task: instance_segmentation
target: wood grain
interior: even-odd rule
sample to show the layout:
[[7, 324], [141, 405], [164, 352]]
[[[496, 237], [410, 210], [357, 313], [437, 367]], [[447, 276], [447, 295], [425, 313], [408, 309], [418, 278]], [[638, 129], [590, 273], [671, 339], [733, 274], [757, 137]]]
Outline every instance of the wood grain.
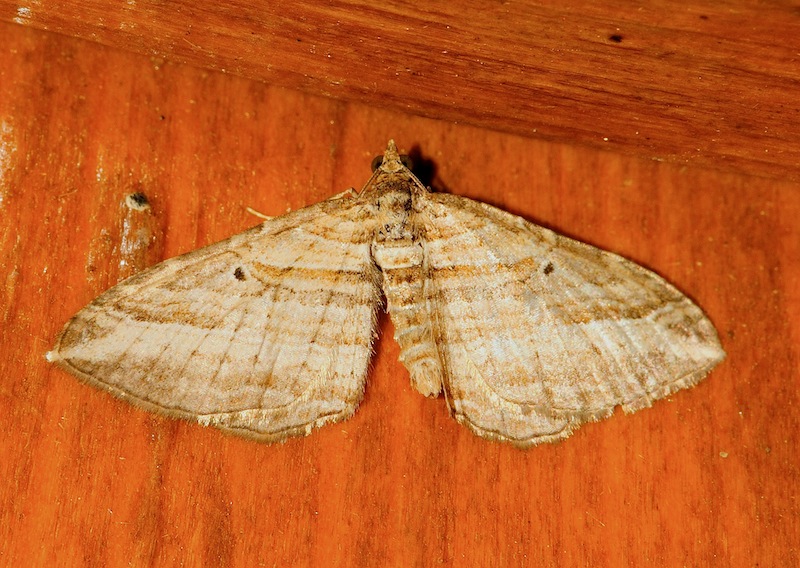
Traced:
[[[799, 563], [800, 511], [795, 495], [800, 479], [797, 455], [800, 323], [800, 188], [796, 183], [655, 162], [573, 145], [562, 145], [305, 94], [187, 66], [175, 65], [59, 35], [0, 24], [0, 337], [0, 477], [0, 565], [118, 566], [348, 566], [505, 565], [510, 566], [731, 565], [787, 566]], [[596, 246], [615, 251], [661, 274], [699, 303], [718, 328], [729, 358], [696, 388], [675, 395], [642, 412], [586, 426], [564, 443], [525, 451], [479, 439], [447, 417], [444, 401], [415, 394], [399, 361], [390, 321], [383, 317], [366, 398], [353, 419], [279, 446], [259, 445], [192, 424], [156, 417], [79, 383], [43, 360], [58, 330], [74, 312], [125, 273], [125, 197], [138, 190], [151, 200], [153, 218], [147, 225], [161, 259], [223, 238], [258, 222], [244, 207], [274, 215], [324, 198], [367, 179], [370, 159], [393, 137], [406, 149], [416, 147], [428, 161], [435, 186], [501, 207]]]
[[800, 109], [798, 59], [800, 48], [800, 17], [791, 2], [716, 2], [705, 0], [643, 4], [628, 1], [547, 3], [434, 0], [425, 4], [363, 0], [277, 2], [234, 0], [213, 3], [144, 1], [111, 3], [102, 1], [44, 0], [30, 5], [0, 0], [0, 18], [142, 53], [157, 60], [184, 62], [337, 99], [362, 102], [398, 111], [544, 139], [577, 143], [644, 157], [800, 181]]

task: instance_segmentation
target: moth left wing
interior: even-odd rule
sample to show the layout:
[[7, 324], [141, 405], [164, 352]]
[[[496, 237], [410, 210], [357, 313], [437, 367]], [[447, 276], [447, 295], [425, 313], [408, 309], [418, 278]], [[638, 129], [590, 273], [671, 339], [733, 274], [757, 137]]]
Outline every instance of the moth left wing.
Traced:
[[725, 357], [713, 326], [697, 306], [660, 277], [623, 258], [567, 238], [488, 205], [452, 195], [433, 193], [423, 197], [417, 207], [423, 228], [429, 287], [427, 301], [444, 370], [444, 391], [454, 416], [480, 435], [527, 445], [564, 438], [581, 423], [608, 416], [618, 404], [630, 413], [678, 389], [692, 386]]
[[195, 421], [245, 436], [271, 441], [310, 432], [311, 428], [350, 417], [363, 396], [380, 298], [380, 274], [370, 258], [371, 221], [351, 193], [278, 217], [224, 241], [159, 264], [115, 286], [84, 308], [65, 327], [47, 358], [91, 384], [150, 410]]

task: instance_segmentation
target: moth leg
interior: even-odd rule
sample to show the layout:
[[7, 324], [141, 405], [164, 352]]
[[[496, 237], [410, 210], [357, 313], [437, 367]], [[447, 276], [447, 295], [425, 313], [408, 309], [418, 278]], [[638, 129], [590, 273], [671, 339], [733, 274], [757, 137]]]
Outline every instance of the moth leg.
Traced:
[[268, 221], [274, 218], [273, 216], [269, 216], [262, 213], [248, 206], [246, 209], [247, 212], [257, 217], [266, 221]]

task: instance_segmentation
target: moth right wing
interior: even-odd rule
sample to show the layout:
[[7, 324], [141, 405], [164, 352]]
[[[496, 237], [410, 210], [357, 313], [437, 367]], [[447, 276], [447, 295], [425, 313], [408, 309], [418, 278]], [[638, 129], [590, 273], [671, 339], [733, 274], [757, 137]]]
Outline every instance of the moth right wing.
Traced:
[[582, 423], [608, 416], [617, 404], [631, 413], [678, 389], [694, 385], [725, 357], [713, 326], [698, 307], [662, 278], [630, 261], [560, 235], [488, 205], [452, 195], [434, 193], [423, 196], [417, 206], [425, 232], [428, 289], [427, 302], [444, 371], [444, 391], [455, 418], [482, 436], [509, 441], [523, 446], [563, 438]]
[[267, 441], [278, 441], [292, 435], [307, 434], [313, 427], [350, 417], [362, 399], [380, 302], [380, 274], [370, 258], [372, 223], [351, 193], [281, 216], [221, 242], [159, 264], [116, 285], [84, 308], [67, 324], [47, 358], [92, 385], [153, 411], [197, 421], [237, 434]]

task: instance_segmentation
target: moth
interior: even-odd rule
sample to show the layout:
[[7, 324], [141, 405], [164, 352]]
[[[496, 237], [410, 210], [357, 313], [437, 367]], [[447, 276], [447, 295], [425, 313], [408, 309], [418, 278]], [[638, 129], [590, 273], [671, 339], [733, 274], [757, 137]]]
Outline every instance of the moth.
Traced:
[[322, 202], [282, 215], [226, 240], [155, 265], [106, 291], [68, 321], [47, 358], [81, 379], [143, 408], [270, 443], [351, 417], [363, 397], [379, 310], [385, 304], [395, 327], [403, 363], [416, 390], [427, 397], [442, 394], [453, 417], [481, 437], [525, 446], [561, 440], [583, 424], [609, 416], [617, 405], [633, 413], [676, 390], [693, 386], [726, 357], [712, 324], [697, 306], [662, 278], [626, 259], [565, 237], [489, 205], [426, 188], [404, 164], [392, 140], [363, 190], [350, 190]]

